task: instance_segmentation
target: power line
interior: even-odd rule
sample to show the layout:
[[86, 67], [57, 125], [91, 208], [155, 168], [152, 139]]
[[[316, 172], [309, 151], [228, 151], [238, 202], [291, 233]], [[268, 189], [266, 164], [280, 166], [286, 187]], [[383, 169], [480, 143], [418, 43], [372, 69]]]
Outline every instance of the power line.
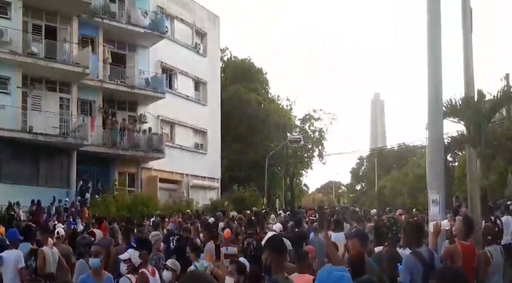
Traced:
[[[396, 144], [385, 146], [377, 147], [369, 149], [362, 149], [349, 151], [345, 151], [329, 153], [325, 153], [323, 157], [329, 157], [343, 155], [349, 155], [359, 153], [369, 153], [373, 151], [391, 149], [398, 146], [403, 144], [412, 145], [426, 145], [426, 140], [427, 136], [425, 138], [413, 141], [396, 143]], [[448, 132], [443, 135], [446, 137], [457, 133], [460, 131], [455, 131], [457, 132]]]

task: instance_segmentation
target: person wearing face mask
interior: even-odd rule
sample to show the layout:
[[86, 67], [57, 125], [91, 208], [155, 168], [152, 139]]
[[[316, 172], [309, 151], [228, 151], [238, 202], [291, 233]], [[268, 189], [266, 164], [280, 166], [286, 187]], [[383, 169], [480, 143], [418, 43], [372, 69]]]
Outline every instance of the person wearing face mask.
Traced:
[[89, 258], [91, 248], [94, 242], [94, 239], [88, 235], [82, 235], [75, 240], [76, 254], [78, 260], [75, 266], [73, 278], [73, 283], [77, 283], [79, 278], [83, 275], [90, 271]]
[[149, 258], [153, 250], [153, 244], [149, 238], [140, 236], [134, 239], [133, 246], [133, 250], [131, 256], [131, 260], [134, 266], [138, 268], [137, 283], [161, 283], [160, 276], [156, 268], [155, 268], [149, 264]]
[[180, 265], [177, 261], [173, 259], [169, 259], [164, 265], [164, 269], [162, 273], [162, 279], [163, 283], [176, 283], [181, 270], [181, 266]]
[[118, 283], [136, 283], [137, 276], [138, 270], [134, 265], [131, 260], [132, 255], [134, 252], [133, 248], [128, 250], [128, 251], [123, 254], [119, 256], [120, 261], [120, 272], [122, 276], [119, 280]]
[[105, 253], [103, 248], [96, 244], [92, 246], [90, 254], [89, 263], [91, 270], [79, 278], [77, 283], [114, 283], [113, 276], [104, 270], [105, 258]]

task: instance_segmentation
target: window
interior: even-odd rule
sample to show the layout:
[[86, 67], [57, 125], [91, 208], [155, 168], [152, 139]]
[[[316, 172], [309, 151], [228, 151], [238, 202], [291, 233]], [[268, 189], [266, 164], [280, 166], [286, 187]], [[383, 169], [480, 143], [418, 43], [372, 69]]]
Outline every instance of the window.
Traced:
[[118, 187], [123, 188], [127, 188], [128, 190], [132, 190], [132, 191], [136, 189], [136, 177], [135, 173], [123, 172], [118, 172]]
[[193, 148], [197, 150], [206, 151], [207, 135], [207, 133], [203, 131], [196, 129], [194, 129], [192, 130], [193, 134], [193, 139], [194, 143]]
[[34, 144], [29, 145], [10, 141], [0, 141], [0, 182], [12, 184], [32, 186], [41, 186], [55, 188], [70, 188], [69, 170], [70, 166], [70, 152], [59, 149], [48, 147], [44, 147]]
[[165, 143], [175, 144], [175, 124], [171, 123], [167, 121], [162, 121], [161, 131], [163, 134]]
[[78, 98], [78, 111], [79, 115], [87, 117], [95, 117], [95, 101]]
[[133, 113], [137, 113], [138, 104], [134, 101], [115, 100], [113, 99], [105, 99], [103, 105], [104, 103], [104, 108], [114, 111], [121, 111]]
[[176, 91], [178, 88], [178, 83], [177, 81], [178, 77], [178, 71], [170, 68], [162, 68], [162, 72], [165, 76], [165, 85], [166, 89]]
[[10, 77], [8, 77], [0, 76], [0, 93], [10, 94]]
[[11, 2], [7, 2], [7, 1], [0, 0], [0, 18], [11, 19]]
[[194, 80], [194, 99], [200, 101], [202, 100], [202, 95], [203, 83], [197, 80]]
[[36, 77], [30, 77], [24, 73], [22, 76], [22, 88], [28, 90], [37, 90], [53, 92], [62, 94], [66, 94], [70, 95], [72, 91], [71, 84], [67, 82], [57, 81]]
[[96, 38], [85, 36], [81, 35], [79, 38], [79, 45], [81, 50], [91, 47], [91, 51], [93, 54], [97, 54], [97, 51]]

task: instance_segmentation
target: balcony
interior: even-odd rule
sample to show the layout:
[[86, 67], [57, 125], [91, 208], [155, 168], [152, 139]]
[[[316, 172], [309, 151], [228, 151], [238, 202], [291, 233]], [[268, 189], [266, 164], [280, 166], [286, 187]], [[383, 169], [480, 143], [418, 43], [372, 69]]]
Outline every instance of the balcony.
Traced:
[[161, 159], [165, 157], [165, 147], [164, 138], [161, 133], [154, 132], [148, 128], [143, 129], [137, 124], [126, 125], [119, 124], [118, 120], [108, 120], [104, 130], [101, 124], [101, 121], [97, 121], [95, 129], [91, 134], [89, 145], [81, 150], [92, 153], [96, 153], [102, 155], [138, 161], [144, 163]]
[[92, 0], [23, 0], [23, 5], [27, 7], [28, 6], [43, 10], [50, 11], [55, 13], [73, 17], [77, 15], [86, 14], [92, 3]]
[[107, 0], [103, 0], [102, 5], [92, 5], [89, 10], [89, 16], [102, 27], [104, 36], [113, 40], [122, 41], [131, 44], [141, 45], [147, 47], [151, 47], [165, 38], [169, 31], [166, 22], [165, 15], [153, 11], [149, 11], [137, 8], [128, 8], [118, 3], [111, 3]]
[[10, 64], [19, 66], [25, 74], [57, 80], [71, 82], [76, 82], [81, 80], [89, 75], [89, 67], [91, 59], [91, 48], [84, 49], [73, 55], [73, 49], [75, 43], [68, 42], [65, 38], [61, 41], [50, 40], [34, 34], [25, 33], [18, 31], [2, 27], [0, 30], [0, 63]]
[[33, 143], [43, 144], [72, 149], [77, 149], [87, 144], [90, 130], [90, 123], [88, 118], [73, 116], [67, 111], [59, 111], [55, 112], [36, 109], [38, 104], [40, 106], [46, 104], [43, 102], [37, 102], [35, 98], [29, 108], [25, 105], [21, 107], [15, 107], [8, 105], [0, 105], [0, 137]]
[[142, 104], [150, 104], [165, 98], [165, 75], [160, 73], [156, 73], [145, 70], [137, 69], [128, 67], [128, 68], [118, 66], [111, 64], [103, 64], [103, 78], [99, 80], [89, 78], [81, 82], [82, 84], [94, 87], [101, 88], [104, 93], [108, 93], [112, 98], [120, 100], [127, 100], [129, 95], [131, 100], [136, 100]]

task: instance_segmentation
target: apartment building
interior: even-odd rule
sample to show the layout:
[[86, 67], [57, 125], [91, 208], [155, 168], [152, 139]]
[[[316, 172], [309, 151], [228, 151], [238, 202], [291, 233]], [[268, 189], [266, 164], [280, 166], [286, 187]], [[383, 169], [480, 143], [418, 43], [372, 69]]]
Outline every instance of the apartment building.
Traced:
[[[167, 125], [171, 121], [201, 123], [189, 118], [170, 114], [176, 111], [191, 115], [203, 113], [202, 119], [219, 121], [206, 125], [205, 132], [220, 141], [220, 77], [219, 70], [208, 99], [213, 99], [212, 106], [219, 107], [217, 113], [204, 102], [201, 111], [174, 101], [178, 89], [175, 82], [186, 82], [179, 77], [166, 73], [152, 56], [156, 56], [153, 50], [165, 42], [180, 42], [175, 34], [174, 20], [184, 7], [190, 7], [197, 4], [185, 2], [172, 5], [151, 6], [148, 0], [0, 0], [0, 182], [1, 206], [9, 200], [18, 200], [26, 207], [32, 198], [48, 202], [54, 197], [74, 199], [77, 186], [82, 183], [90, 183], [94, 191], [108, 190], [116, 186], [132, 192], [137, 191], [156, 194], [162, 199], [193, 196], [190, 187], [196, 187], [195, 182], [217, 183], [220, 175], [220, 143], [211, 142], [213, 154], [217, 154], [217, 171], [213, 170], [210, 151], [203, 154], [203, 160], [192, 156], [188, 162], [198, 162], [198, 168], [209, 167], [213, 171], [187, 170], [191, 167], [182, 167], [174, 151], [177, 145], [171, 141]], [[217, 56], [218, 67], [219, 50], [213, 52], [214, 44], [218, 45], [218, 17], [210, 16], [217, 28], [212, 45], [212, 56]], [[165, 175], [183, 176], [177, 184], [166, 181]], [[198, 60], [177, 66], [194, 73], [198, 65], [191, 69], [186, 66], [197, 64]], [[204, 61], [199, 71], [210, 67], [211, 57], [203, 55]], [[201, 56], [196, 49], [181, 44], [183, 48], [195, 56]], [[210, 90], [209, 80], [214, 75], [199, 73], [205, 77], [204, 86]], [[179, 141], [184, 138], [176, 132], [172, 137]], [[194, 26], [195, 20], [190, 18], [189, 26]], [[169, 88], [169, 82], [173, 80], [175, 88]], [[180, 96], [188, 93], [180, 87]], [[175, 56], [186, 56], [180, 53]]]
[[165, 74], [166, 78], [165, 82], [166, 98], [148, 106], [147, 111], [160, 119], [160, 129], [164, 136], [166, 151], [166, 157], [143, 166], [144, 190], [157, 191], [160, 197], [175, 198], [176, 192], [193, 199], [200, 205], [208, 204], [210, 200], [220, 197], [220, 178], [221, 174], [220, 145], [221, 114], [220, 95], [220, 24], [218, 16], [193, 1], [187, 0], [155, 0], [156, 9], [167, 16], [170, 35], [150, 49], [151, 71]]

